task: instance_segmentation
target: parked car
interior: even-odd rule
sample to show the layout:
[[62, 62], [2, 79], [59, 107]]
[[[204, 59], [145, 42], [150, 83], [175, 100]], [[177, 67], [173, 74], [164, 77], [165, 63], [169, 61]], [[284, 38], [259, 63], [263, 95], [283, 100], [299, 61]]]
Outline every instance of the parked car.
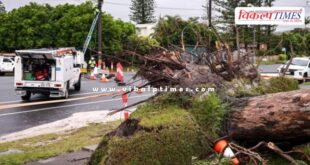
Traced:
[[14, 72], [15, 64], [14, 59], [15, 58], [11, 57], [0, 56], [0, 75], [4, 75], [6, 73], [10, 72]]
[[[295, 79], [299, 81], [300, 82], [304, 82], [304, 81], [309, 79], [310, 73], [310, 58], [308, 57], [295, 57], [297, 58], [293, 58], [291, 63], [285, 74], [287, 77]], [[277, 70], [279, 73], [283, 73], [289, 62], [289, 61], [279, 67]]]

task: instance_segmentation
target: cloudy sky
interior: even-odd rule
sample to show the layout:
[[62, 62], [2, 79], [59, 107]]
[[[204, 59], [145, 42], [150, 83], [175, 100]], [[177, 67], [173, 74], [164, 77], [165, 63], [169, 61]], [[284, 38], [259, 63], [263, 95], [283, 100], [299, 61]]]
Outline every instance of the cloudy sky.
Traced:
[[[179, 15], [184, 18], [195, 17], [201, 17], [205, 14], [202, 7], [206, 2], [206, 0], [155, 0], [157, 8], [156, 9], [156, 17], [167, 15]], [[130, 11], [129, 6], [132, 0], [104, 0], [105, 2], [103, 10], [109, 13], [115, 17], [115, 18], [119, 18], [126, 21], [129, 21], [129, 15]], [[29, 2], [46, 3], [53, 5], [68, 3], [74, 4], [78, 4], [83, 2], [86, 0], [1, 0], [4, 4], [7, 10], [9, 11], [15, 8], [28, 4]], [[298, 6], [298, 7], [302, 6], [306, 8], [306, 16], [310, 16], [310, 0], [276, 0], [274, 7], [275, 6]], [[279, 26], [277, 30], [282, 31], [292, 29], [299, 26]]]

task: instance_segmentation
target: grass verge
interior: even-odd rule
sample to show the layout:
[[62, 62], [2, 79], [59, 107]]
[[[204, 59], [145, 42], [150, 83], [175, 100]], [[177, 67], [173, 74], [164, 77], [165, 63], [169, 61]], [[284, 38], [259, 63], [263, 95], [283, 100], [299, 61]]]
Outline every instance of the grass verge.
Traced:
[[11, 142], [4, 143], [0, 143], [0, 152], [4, 152], [10, 149], [17, 149], [23, 151], [23, 153], [20, 153], [0, 156], [0, 165], [14, 165], [25, 164], [25, 163], [42, 159], [45, 159], [56, 156], [66, 153], [78, 151], [82, 149], [82, 147], [89, 145], [98, 144], [102, 140], [102, 136], [116, 128], [120, 123], [119, 121], [115, 122], [106, 123], [98, 124], [92, 124], [88, 126], [74, 131], [69, 133], [59, 134], [49, 134], [35, 137]]

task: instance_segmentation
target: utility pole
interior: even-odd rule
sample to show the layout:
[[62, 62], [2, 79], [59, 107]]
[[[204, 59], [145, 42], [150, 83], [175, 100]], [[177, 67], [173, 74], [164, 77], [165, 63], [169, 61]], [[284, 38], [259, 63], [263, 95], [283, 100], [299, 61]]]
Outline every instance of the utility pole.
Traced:
[[212, 24], [211, 20], [212, 22], [212, 0], [209, 0], [208, 7], [208, 15], [209, 27], [213, 26], [212, 25], [211, 22]]
[[254, 48], [253, 57], [253, 65], [257, 64], [256, 63], [256, 47], [257, 49], [256, 42], [256, 28], [254, 24], [253, 29], [253, 44]]
[[98, 0], [98, 10], [99, 14], [98, 23], [98, 66], [102, 67], [103, 64], [103, 69], [105, 69], [105, 64], [103, 60], [102, 53], [102, 44], [103, 46], [102, 37], [102, 8], [103, 0]]

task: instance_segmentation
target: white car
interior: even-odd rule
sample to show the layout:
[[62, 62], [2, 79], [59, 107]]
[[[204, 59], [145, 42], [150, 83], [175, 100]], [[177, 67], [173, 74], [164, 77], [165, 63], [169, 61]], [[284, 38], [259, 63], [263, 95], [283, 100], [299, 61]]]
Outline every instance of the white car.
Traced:
[[[296, 57], [295, 59], [294, 57], [286, 73], [285, 74], [287, 77], [295, 79], [299, 81], [304, 81], [308, 79], [309, 79], [310, 73], [310, 58], [308, 57]], [[279, 73], [283, 73], [283, 72], [287, 66], [288, 62], [285, 64], [280, 66], [277, 70]]]
[[3, 75], [8, 72], [14, 72], [15, 65], [14, 58], [12, 57], [8, 57], [0, 56], [0, 75]]

